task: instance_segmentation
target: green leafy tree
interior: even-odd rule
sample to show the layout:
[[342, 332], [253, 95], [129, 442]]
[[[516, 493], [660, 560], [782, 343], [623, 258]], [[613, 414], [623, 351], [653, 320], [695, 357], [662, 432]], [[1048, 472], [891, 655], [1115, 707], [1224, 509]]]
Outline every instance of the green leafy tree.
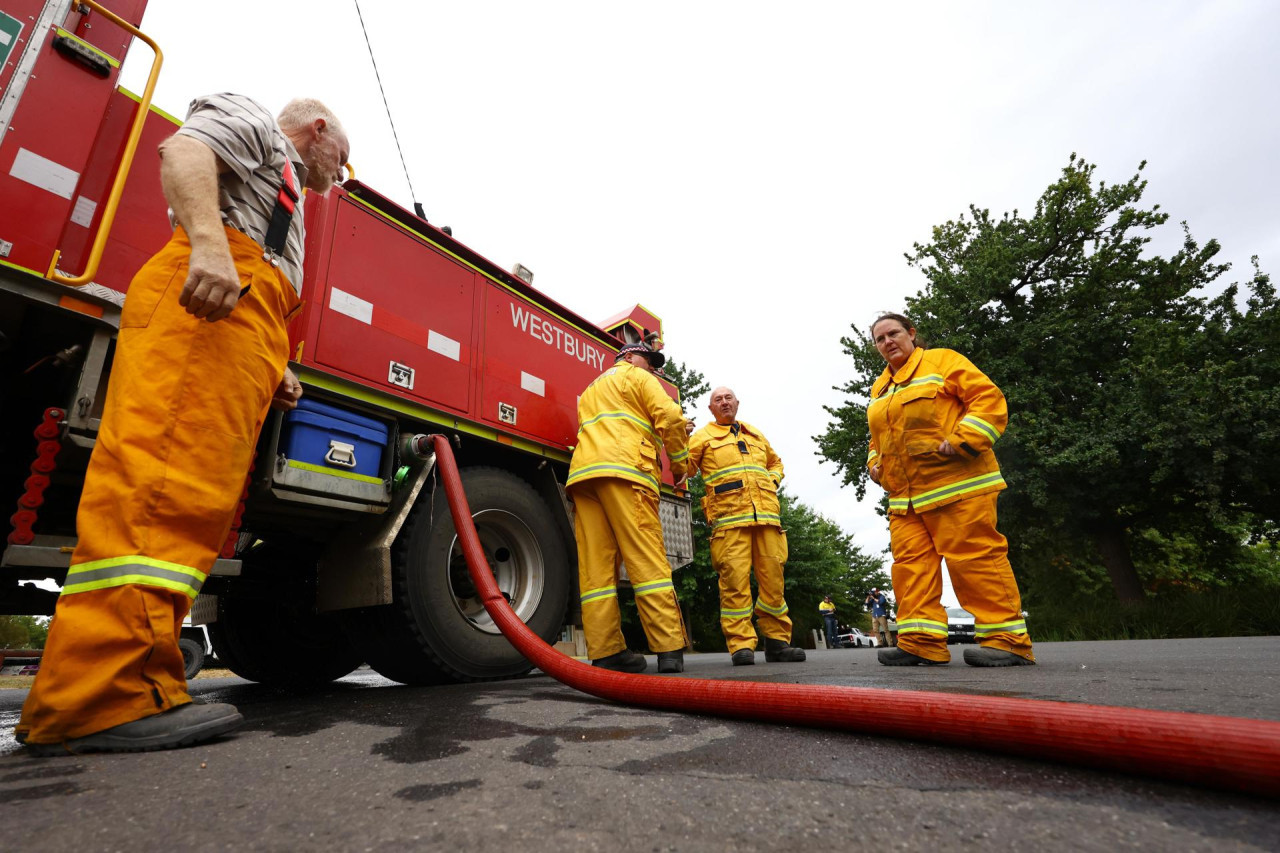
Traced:
[[690, 408], [698, 398], [710, 391], [710, 387], [702, 373], [694, 370], [690, 367], [670, 359], [665, 365], [663, 372], [670, 381], [677, 386], [680, 392], [680, 403], [682, 410], [687, 417], [690, 413]]
[[[1185, 224], [1181, 250], [1165, 258], [1150, 252], [1150, 232], [1168, 221], [1168, 213], [1139, 205], [1147, 184], [1137, 175], [1114, 186], [1094, 180], [1095, 167], [1072, 155], [1060, 178], [1046, 189], [1029, 218], [1014, 212], [998, 218], [973, 205], [969, 215], [933, 228], [931, 242], [916, 245], [906, 260], [928, 280], [924, 290], [907, 301], [907, 312], [930, 343], [965, 353], [1001, 387], [1010, 403], [1010, 426], [996, 448], [1010, 488], [1001, 498], [1001, 526], [1010, 536], [1020, 574], [1033, 573], [1033, 588], [1047, 595], [1087, 594], [1109, 584], [1121, 601], [1141, 600], [1146, 581], [1177, 563], [1201, 566], [1201, 583], [1230, 583], [1253, 563], [1243, 551], [1244, 540], [1274, 535], [1280, 491], [1280, 455], [1273, 452], [1280, 435], [1280, 347], [1274, 289], [1255, 263], [1243, 308], [1235, 284], [1211, 300], [1198, 294], [1228, 270], [1216, 261], [1218, 243], [1197, 244]], [[867, 439], [866, 391], [884, 366], [862, 328], [841, 342], [854, 363], [855, 379], [837, 389], [847, 396], [818, 440], [820, 454], [864, 495]]]
[[0, 649], [43, 649], [48, 633], [48, 620], [26, 615], [15, 616], [9, 615], [0, 615]]
[[889, 587], [888, 579], [881, 560], [863, 553], [837, 524], [788, 494], [783, 490], [780, 494], [783, 525], [787, 533], [789, 555], [787, 565], [785, 588], [795, 636], [823, 626], [817, 608], [824, 595], [831, 594], [839, 622], [867, 627], [862, 604], [871, 587]]

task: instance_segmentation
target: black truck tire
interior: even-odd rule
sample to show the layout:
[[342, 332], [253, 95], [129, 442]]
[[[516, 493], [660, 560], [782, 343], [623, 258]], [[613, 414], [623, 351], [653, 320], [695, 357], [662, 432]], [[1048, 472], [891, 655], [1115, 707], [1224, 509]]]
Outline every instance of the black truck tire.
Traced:
[[[217, 620], [207, 627], [215, 656], [231, 671], [245, 679], [271, 685], [300, 688], [322, 685], [349, 674], [363, 662], [358, 650], [348, 641], [337, 615], [315, 613], [309, 595], [297, 595], [296, 589], [287, 587], [264, 595], [261, 587], [254, 593], [218, 594]], [[265, 545], [244, 555], [246, 579], [262, 574], [272, 577], [294, 574], [305, 577], [308, 573], [290, 571], [299, 568], [297, 552], [290, 547]]]
[[[351, 612], [346, 623], [369, 665], [387, 678], [412, 685], [492, 680], [523, 675], [533, 667], [501, 634], [488, 615], [469, 579], [443, 488], [423, 494], [409, 516], [392, 550], [393, 604]], [[518, 615], [543, 639], [553, 643], [563, 625], [570, 589], [570, 564], [565, 543], [550, 507], [524, 479], [502, 469], [474, 467], [461, 470], [462, 482], [491, 570]]]
[[178, 643], [183, 656], [185, 679], [190, 680], [203, 668], [206, 655], [204, 645], [192, 638], [181, 638]]
[[210, 639], [217, 657], [235, 674], [248, 680], [271, 685], [306, 688], [330, 682], [354, 671], [362, 662], [358, 652], [348, 643], [337, 619], [332, 616], [309, 613], [291, 604], [219, 595], [217, 621], [209, 625]]

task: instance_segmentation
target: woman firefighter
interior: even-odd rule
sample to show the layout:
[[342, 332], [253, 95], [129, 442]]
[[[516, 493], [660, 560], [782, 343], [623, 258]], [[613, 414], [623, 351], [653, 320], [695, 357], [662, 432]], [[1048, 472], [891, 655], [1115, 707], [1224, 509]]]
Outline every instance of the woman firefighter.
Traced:
[[1016, 583], [1007, 555], [1007, 540], [996, 530], [996, 501], [1005, 484], [992, 448], [1007, 424], [1007, 406], [1002, 392], [963, 355], [948, 349], [927, 349], [909, 320], [900, 314], [884, 314], [871, 325], [872, 339], [888, 366], [872, 386], [867, 413], [871, 436], [867, 463], [870, 477], [889, 493], [893, 585], [898, 611], [898, 646], [877, 651], [880, 664], [895, 666], [948, 664], [946, 611], [942, 605], [941, 563], [944, 558], [960, 605], [974, 615], [980, 647], [965, 650], [964, 661], [972, 666], [1010, 666], [1035, 664]]

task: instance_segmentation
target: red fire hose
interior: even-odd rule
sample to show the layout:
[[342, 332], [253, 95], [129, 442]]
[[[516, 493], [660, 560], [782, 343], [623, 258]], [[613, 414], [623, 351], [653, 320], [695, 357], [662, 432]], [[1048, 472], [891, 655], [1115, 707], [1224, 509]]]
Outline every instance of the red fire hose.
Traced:
[[659, 709], [835, 729], [948, 744], [1188, 782], [1273, 797], [1280, 796], [1280, 722], [1039, 700], [965, 696], [884, 689], [658, 677], [601, 670], [568, 657], [549, 647], [519, 619], [499, 591], [483, 553], [448, 440], [438, 434], [432, 438], [456, 530], [473, 580], [491, 617], [515, 648], [543, 672], [578, 690], [622, 703]]

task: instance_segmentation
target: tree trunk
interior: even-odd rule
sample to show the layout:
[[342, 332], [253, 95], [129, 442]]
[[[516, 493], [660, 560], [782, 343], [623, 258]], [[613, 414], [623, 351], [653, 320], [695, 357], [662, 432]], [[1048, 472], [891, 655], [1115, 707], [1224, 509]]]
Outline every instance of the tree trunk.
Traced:
[[1132, 558], [1124, 528], [1118, 525], [1104, 525], [1095, 532], [1095, 543], [1102, 561], [1112, 582], [1117, 599], [1125, 603], [1135, 603], [1143, 601], [1145, 595]]

